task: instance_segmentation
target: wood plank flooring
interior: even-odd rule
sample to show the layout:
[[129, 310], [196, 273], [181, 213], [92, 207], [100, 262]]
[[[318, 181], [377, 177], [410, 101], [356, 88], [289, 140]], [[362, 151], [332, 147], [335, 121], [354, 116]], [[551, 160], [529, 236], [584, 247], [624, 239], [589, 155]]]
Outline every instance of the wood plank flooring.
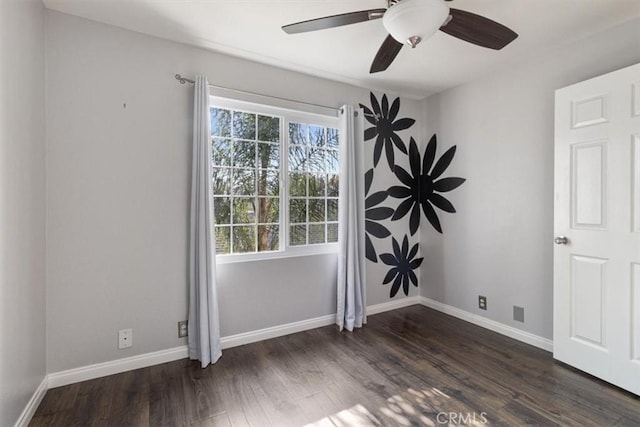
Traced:
[[352, 333], [341, 333], [331, 326], [225, 350], [218, 364], [202, 370], [198, 363], [182, 360], [49, 390], [31, 422], [31, 426], [315, 426], [382, 426], [501, 425], [640, 426], [640, 398], [554, 361], [549, 353], [421, 306], [414, 306], [369, 317], [367, 327]]

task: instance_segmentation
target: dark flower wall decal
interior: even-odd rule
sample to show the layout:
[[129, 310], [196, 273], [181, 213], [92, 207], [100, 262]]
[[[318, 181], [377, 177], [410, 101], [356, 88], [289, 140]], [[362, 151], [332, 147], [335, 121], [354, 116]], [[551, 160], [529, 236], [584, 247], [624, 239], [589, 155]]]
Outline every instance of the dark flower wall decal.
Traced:
[[366, 119], [373, 126], [364, 130], [364, 139], [366, 141], [376, 138], [374, 148], [374, 167], [376, 167], [379, 161], [384, 147], [389, 166], [393, 172], [394, 164], [394, 144], [402, 152], [406, 154], [407, 150], [406, 146], [396, 132], [407, 129], [415, 123], [415, 120], [410, 118], [403, 118], [396, 120], [400, 107], [400, 98], [395, 98], [390, 107], [386, 94], [383, 94], [380, 104], [375, 96], [371, 91], [370, 95], [371, 103], [371, 109], [361, 103], [360, 106], [364, 111], [364, 115]]
[[442, 233], [441, 225], [437, 214], [433, 206], [450, 213], [456, 213], [455, 209], [451, 202], [439, 194], [453, 190], [464, 183], [465, 179], [457, 177], [440, 178], [452, 161], [456, 151], [456, 145], [446, 151], [434, 165], [438, 137], [434, 134], [427, 145], [424, 157], [420, 160], [420, 154], [414, 139], [410, 139], [409, 155], [410, 173], [399, 166], [395, 166], [394, 173], [404, 186], [391, 186], [388, 191], [391, 197], [405, 200], [400, 203], [391, 220], [397, 220], [402, 218], [410, 212], [410, 232], [413, 236], [418, 229], [420, 220], [420, 206], [428, 220], [435, 230]]
[[387, 191], [380, 191], [369, 195], [369, 191], [372, 185], [374, 169], [369, 169], [365, 174], [365, 193], [366, 197], [365, 202], [365, 250], [366, 258], [373, 262], [377, 263], [377, 255], [375, 249], [371, 240], [370, 235], [380, 238], [385, 238], [391, 235], [390, 231], [381, 224], [374, 222], [390, 218], [394, 214], [394, 209], [387, 207], [376, 207], [385, 200], [389, 195]]
[[393, 298], [398, 292], [401, 285], [405, 295], [409, 294], [409, 283], [411, 282], [414, 286], [418, 287], [418, 280], [414, 270], [421, 265], [423, 258], [415, 258], [420, 244], [416, 243], [409, 251], [409, 245], [408, 236], [405, 234], [402, 244], [402, 249], [394, 237], [392, 238], [393, 254], [389, 253], [380, 254], [380, 258], [384, 264], [392, 266], [383, 280], [383, 284], [387, 284], [393, 282], [390, 292], [390, 297]]

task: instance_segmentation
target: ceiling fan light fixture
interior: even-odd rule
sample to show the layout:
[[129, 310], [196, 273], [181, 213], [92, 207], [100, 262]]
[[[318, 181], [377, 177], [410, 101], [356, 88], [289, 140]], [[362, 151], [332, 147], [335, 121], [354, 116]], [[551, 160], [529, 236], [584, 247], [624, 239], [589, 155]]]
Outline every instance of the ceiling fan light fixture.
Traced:
[[399, 42], [414, 47], [422, 40], [428, 39], [444, 24], [449, 15], [449, 8], [443, 0], [402, 0], [389, 8], [383, 16], [383, 24], [385, 28], [392, 37]]
[[407, 45], [408, 44], [412, 47], [410, 48], [415, 48], [422, 40], [423, 39], [419, 36], [411, 36], [407, 41]]

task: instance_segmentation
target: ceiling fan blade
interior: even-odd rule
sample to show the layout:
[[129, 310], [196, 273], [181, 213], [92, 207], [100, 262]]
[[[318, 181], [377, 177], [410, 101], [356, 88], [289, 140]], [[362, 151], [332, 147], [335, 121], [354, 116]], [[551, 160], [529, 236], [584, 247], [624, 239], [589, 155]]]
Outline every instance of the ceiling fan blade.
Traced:
[[341, 14], [335, 15], [304, 21], [283, 26], [282, 28], [286, 33], [291, 34], [313, 31], [332, 28], [382, 18], [387, 9], [372, 9], [370, 10], [366, 10]]
[[489, 19], [464, 10], [450, 8], [451, 20], [440, 28], [440, 30], [452, 36], [463, 40], [473, 44], [492, 49], [499, 50], [503, 48], [519, 36], [515, 32], [503, 25]]
[[382, 44], [375, 57], [371, 66], [370, 71], [371, 74], [386, 70], [394, 60], [403, 46], [403, 44], [397, 41], [389, 34]]

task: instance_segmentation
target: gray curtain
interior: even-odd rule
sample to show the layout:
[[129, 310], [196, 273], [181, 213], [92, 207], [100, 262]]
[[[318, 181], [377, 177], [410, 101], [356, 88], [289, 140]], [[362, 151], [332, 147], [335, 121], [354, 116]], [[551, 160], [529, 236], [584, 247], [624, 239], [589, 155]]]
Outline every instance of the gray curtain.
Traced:
[[213, 231], [213, 216], [211, 170], [211, 139], [208, 84], [204, 76], [196, 76], [194, 99], [193, 155], [192, 162], [190, 229], [189, 272], [190, 291], [188, 325], [188, 339], [189, 357], [193, 360], [200, 360], [203, 368], [217, 361], [221, 355], [218, 306], [216, 288], [215, 238]]
[[355, 327], [362, 327], [366, 322], [366, 290], [364, 229], [365, 225], [364, 210], [364, 172], [363, 157], [364, 145], [363, 122], [363, 111], [354, 107], [345, 105], [341, 108], [340, 127], [340, 176], [339, 199], [339, 245], [337, 307], [337, 315], [336, 322], [341, 330], [345, 328], [350, 331]]

